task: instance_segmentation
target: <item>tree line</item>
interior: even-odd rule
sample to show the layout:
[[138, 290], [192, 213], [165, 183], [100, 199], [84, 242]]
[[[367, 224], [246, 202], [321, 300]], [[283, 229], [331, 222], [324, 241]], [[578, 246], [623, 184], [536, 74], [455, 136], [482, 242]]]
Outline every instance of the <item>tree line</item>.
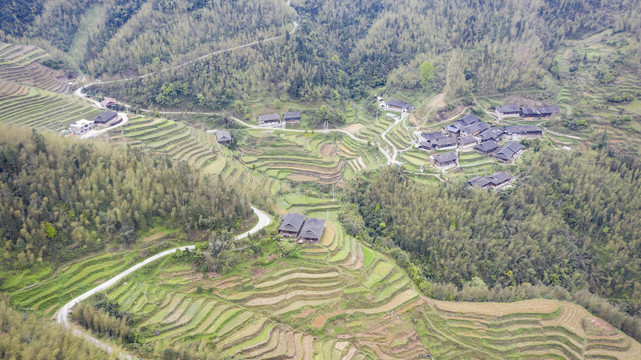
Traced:
[[3, 258], [2, 269], [21, 269], [41, 261], [60, 262], [74, 258], [81, 254], [115, 246], [130, 246], [135, 243], [139, 234], [161, 223], [166, 227], [183, 229], [187, 232], [232, 230], [239, 229], [252, 214], [251, 207], [244, 194], [217, 177], [204, 177], [191, 171], [186, 163], [173, 161], [166, 157], [147, 154], [140, 151], [96, 143], [78, 142], [2, 124], [0, 131], [0, 246]]

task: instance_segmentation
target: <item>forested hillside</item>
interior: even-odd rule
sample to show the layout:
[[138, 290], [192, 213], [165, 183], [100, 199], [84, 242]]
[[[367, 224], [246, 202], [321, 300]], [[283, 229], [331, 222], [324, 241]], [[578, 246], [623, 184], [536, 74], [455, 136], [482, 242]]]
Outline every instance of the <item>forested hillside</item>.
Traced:
[[[119, 86], [110, 90], [142, 104], [152, 104], [162, 107], [197, 105], [202, 107], [219, 108], [230, 104], [232, 99], [242, 99], [267, 92], [284, 93], [295, 99], [319, 99], [330, 101], [346, 97], [358, 97], [374, 87], [385, 86], [394, 90], [444, 89], [454, 98], [474, 91], [494, 92], [530, 86], [542, 87], [543, 75], [554, 70], [553, 55], [565, 39], [575, 39], [609, 27], [638, 37], [640, 26], [638, 3], [632, 0], [523, 2], [514, 0], [489, 2], [442, 0], [427, 2], [415, 0], [396, 1], [380, 0], [361, 2], [322, 1], [293, 1], [289, 7], [285, 1], [251, 2], [176, 0], [110, 0], [99, 3], [71, 1], [37, 0], [7, 4], [2, 9], [3, 30], [0, 39], [31, 42], [40, 45], [78, 70], [97, 77], [123, 76], [146, 73], [214, 51], [286, 33], [295, 18], [301, 24], [295, 33], [285, 39], [208, 58], [186, 68], [145, 79], [134, 86]], [[421, 84], [418, 68], [425, 60], [435, 64], [435, 78]], [[637, 59], [641, 57], [641, 43], [636, 43]], [[28, 15], [31, 8], [38, 16]]]
[[[630, 167], [615, 158], [578, 152], [570, 154], [551, 150], [541, 152], [529, 159], [516, 187], [504, 193], [468, 189], [466, 184], [431, 186], [418, 185], [396, 170], [383, 171], [369, 180], [361, 182], [353, 197], [363, 218], [367, 234], [383, 246], [396, 244], [416, 255], [423, 264], [423, 272], [430, 281], [453, 283], [460, 287], [480, 279], [490, 287], [499, 286], [504, 288], [525, 283], [562, 286], [570, 291], [585, 289], [609, 299], [623, 300], [633, 314], [638, 314], [641, 309], [641, 241], [639, 214], [641, 210], [641, 170], [637, 167]], [[362, 230], [357, 221], [351, 221], [350, 231], [357, 234]]]
[[2, 269], [21, 269], [42, 261], [60, 262], [75, 258], [81, 254], [115, 245], [129, 247], [137, 241], [137, 235], [162, 221], [162, 227], [183, 229], [188, 233], [200, 230], [237, 230], [252, 213], [244, 195], [217, 178], [204, 178], [190, 170], [185, 162], [175, 163], [164, 157], [156, 158], [138, 151], [112, 147], [106, 144], [77, 142], [52, 136], [45, 136], [35, 131], [3, 125], [0, 130], [0, 238], [3, 258]]

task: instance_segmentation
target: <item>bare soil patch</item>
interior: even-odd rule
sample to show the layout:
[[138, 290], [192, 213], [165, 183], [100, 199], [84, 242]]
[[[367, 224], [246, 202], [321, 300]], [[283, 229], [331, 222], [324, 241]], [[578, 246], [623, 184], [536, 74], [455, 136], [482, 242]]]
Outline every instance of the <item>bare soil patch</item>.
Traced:
[[354, 134], [359, 130], [363, 128], [364, 126], [363, 124], [357, 123], [358, 124], [353, 124], [348, 126], [342, 129], [350, 133]]
[[458, 302], [449, 302], [434, 300], [430, 299], [430, 302], [440, 310], [455, 313], [471, 313], [490, 316], [503, 316], [512, 314], [525, 313], [549, 314], [554, 312], [559, 308], [559, 304], [556, 300], [538, 299], [528, 300], [511, 303], [494, 303], [490, 302], [486, 303]]
[[294, 181], [304, 182], [311, 181], [317, 181], [320, 179], [317, 177], [307, 175], [295, 174], [291, 174], [287, 176], [287, 179]]
[[321, 156], [326, 157], [335, 157], [338, 155], [336, 154], [337, 146], [334, 144], [323, 144], [320, 149], [320, 152]]
[[327, 320], [332, 317], [343, 313], [343, 310], [339, 309], [327, 314], [325, 314], [317, 317], [313, 320], [312, 325], [313, 328], [322, 328]]

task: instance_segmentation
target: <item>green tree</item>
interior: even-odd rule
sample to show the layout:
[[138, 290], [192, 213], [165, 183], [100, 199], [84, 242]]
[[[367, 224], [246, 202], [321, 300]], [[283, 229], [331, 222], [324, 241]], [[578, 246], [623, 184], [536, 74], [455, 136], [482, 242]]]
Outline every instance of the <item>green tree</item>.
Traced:
[[57, 229], [49, 222], [45, 222], [44, 225], [44, 230], [45, 234], [48, 238], [52, 238], [56, 236], [57, 234]]
[[420, 69], [420, 82], [423, 87], [425, 87], [428, 85], [434, 74], [434, 66], [430, 62], [426, 61], [421, 64]]

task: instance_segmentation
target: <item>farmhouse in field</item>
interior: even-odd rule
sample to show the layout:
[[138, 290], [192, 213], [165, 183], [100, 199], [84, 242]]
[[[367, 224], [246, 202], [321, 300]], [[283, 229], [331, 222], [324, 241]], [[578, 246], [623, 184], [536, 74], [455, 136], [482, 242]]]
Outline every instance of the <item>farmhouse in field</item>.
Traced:
[[449, 152], [445, 153], [442, 153], [436, 154], [432, 156], [434, 163], [438, 166], [444, 167], [447, 166], [456, 165], [458, 159], [457, 156], [456, 152]]
[[391, 99], [384, 103], [384, 108], [387, 110], [393, 111], [410, 112], [414, 110], [414, 106], [406, 102], [398, 100]]
[[117, 101], [113, 98], [108, 97], [101, 101], [101, 105], [106, 108], [113, 109], [117, 106]]
[[305, 221], [303, 226], [298, 235], [299, 241], [318, 242], [321, 238], [324, 230], [325, 220], [320, 219], [316, 218], [310, 218]]
[[512, 177], [504, 172], [500, 171], [493, 174], [487, 177], [476, 176], [472, 178], [468, 181], [468, 185], [471, 187], [477, 186], [483, 189], [490, 187], [494, 188], [498, 188], [508, 184], [512, 181]]
[[283, 120], [287, 123], [300, 123], [301, 117], [301, 112], [299, 111], [295, 111], [293, 112], [285, 112], [283, 115]]
[[92, 130], [94, 126], [94, 122], [89, 120], [83, 119], [77, 121], [70, 124], [70, 130], [73, 134], [77, 135], [81, 135], [86, 133]]
[[480, 153], [485, 155], [491, 153], [495, 151], [499, 148], [499, 146], [497, 142], [493, 140], [489, 140], [481, 143], [475, 146], [474, 149]]
[[512, 141], [507, 143], [503, 146], [492, 156], [503, 161], [508, 162], [522, 151], [523, 146], [516, 142]]
[[506, 136], [514, 140], [522, 138], [530, 138], [535, 137], [542, 136], [542, 131], [539, 127], [532, 125], [516, 125], [512, 126], [508, 126], [504, 128], [504, 133], [505, 131]]
[[459, 120], [448, 126], [447, 129], [449, 132], [457, 136], [458, 136], [461, 130], [466, 127], [477, 123], [480, 122], [480, 118], [477, 116], [473, 114], [468, 114]]
[[300, 214], [296, 213], [291, 213], [283, 216], [282, 219], [281, 224], [279, 228], [279, 234], [283, 236], [292, 237], [297, 237], [305, 221], [306, 217]]
[[217, 142], [222, 145], [227, 145], [231, 143], [232, 139], [230, 132], [226, 130], [220, 130], [216, 132], [216, 134]]
[[267, 114], [259, 115], [258, 117], [258, 121], [259, 125], [278, 124], [282, 123], [281, 122], [281, 117], [279, 114], [275, 113], [270, 113], [272, 114]]
[[556, 106], [547, 106], [549, 107], [529, 108], [521, 108], [520, 115], [525, 118], [530, 117], [548, 117], [560, 113], [560, 108]]
[[112, 121], [117, 119], [118, 115], [115, 111], [108, 110], [97, 116], [90, 121], [92, 121], [97, 125], [105, 125]]
[[506, 117], [516, 117], [520, 116], [521, 109], [518, 106], [514, 105], [503, 105], [501, 106], [497, 106], [495, 109], [496, 114], [501, 118]]

